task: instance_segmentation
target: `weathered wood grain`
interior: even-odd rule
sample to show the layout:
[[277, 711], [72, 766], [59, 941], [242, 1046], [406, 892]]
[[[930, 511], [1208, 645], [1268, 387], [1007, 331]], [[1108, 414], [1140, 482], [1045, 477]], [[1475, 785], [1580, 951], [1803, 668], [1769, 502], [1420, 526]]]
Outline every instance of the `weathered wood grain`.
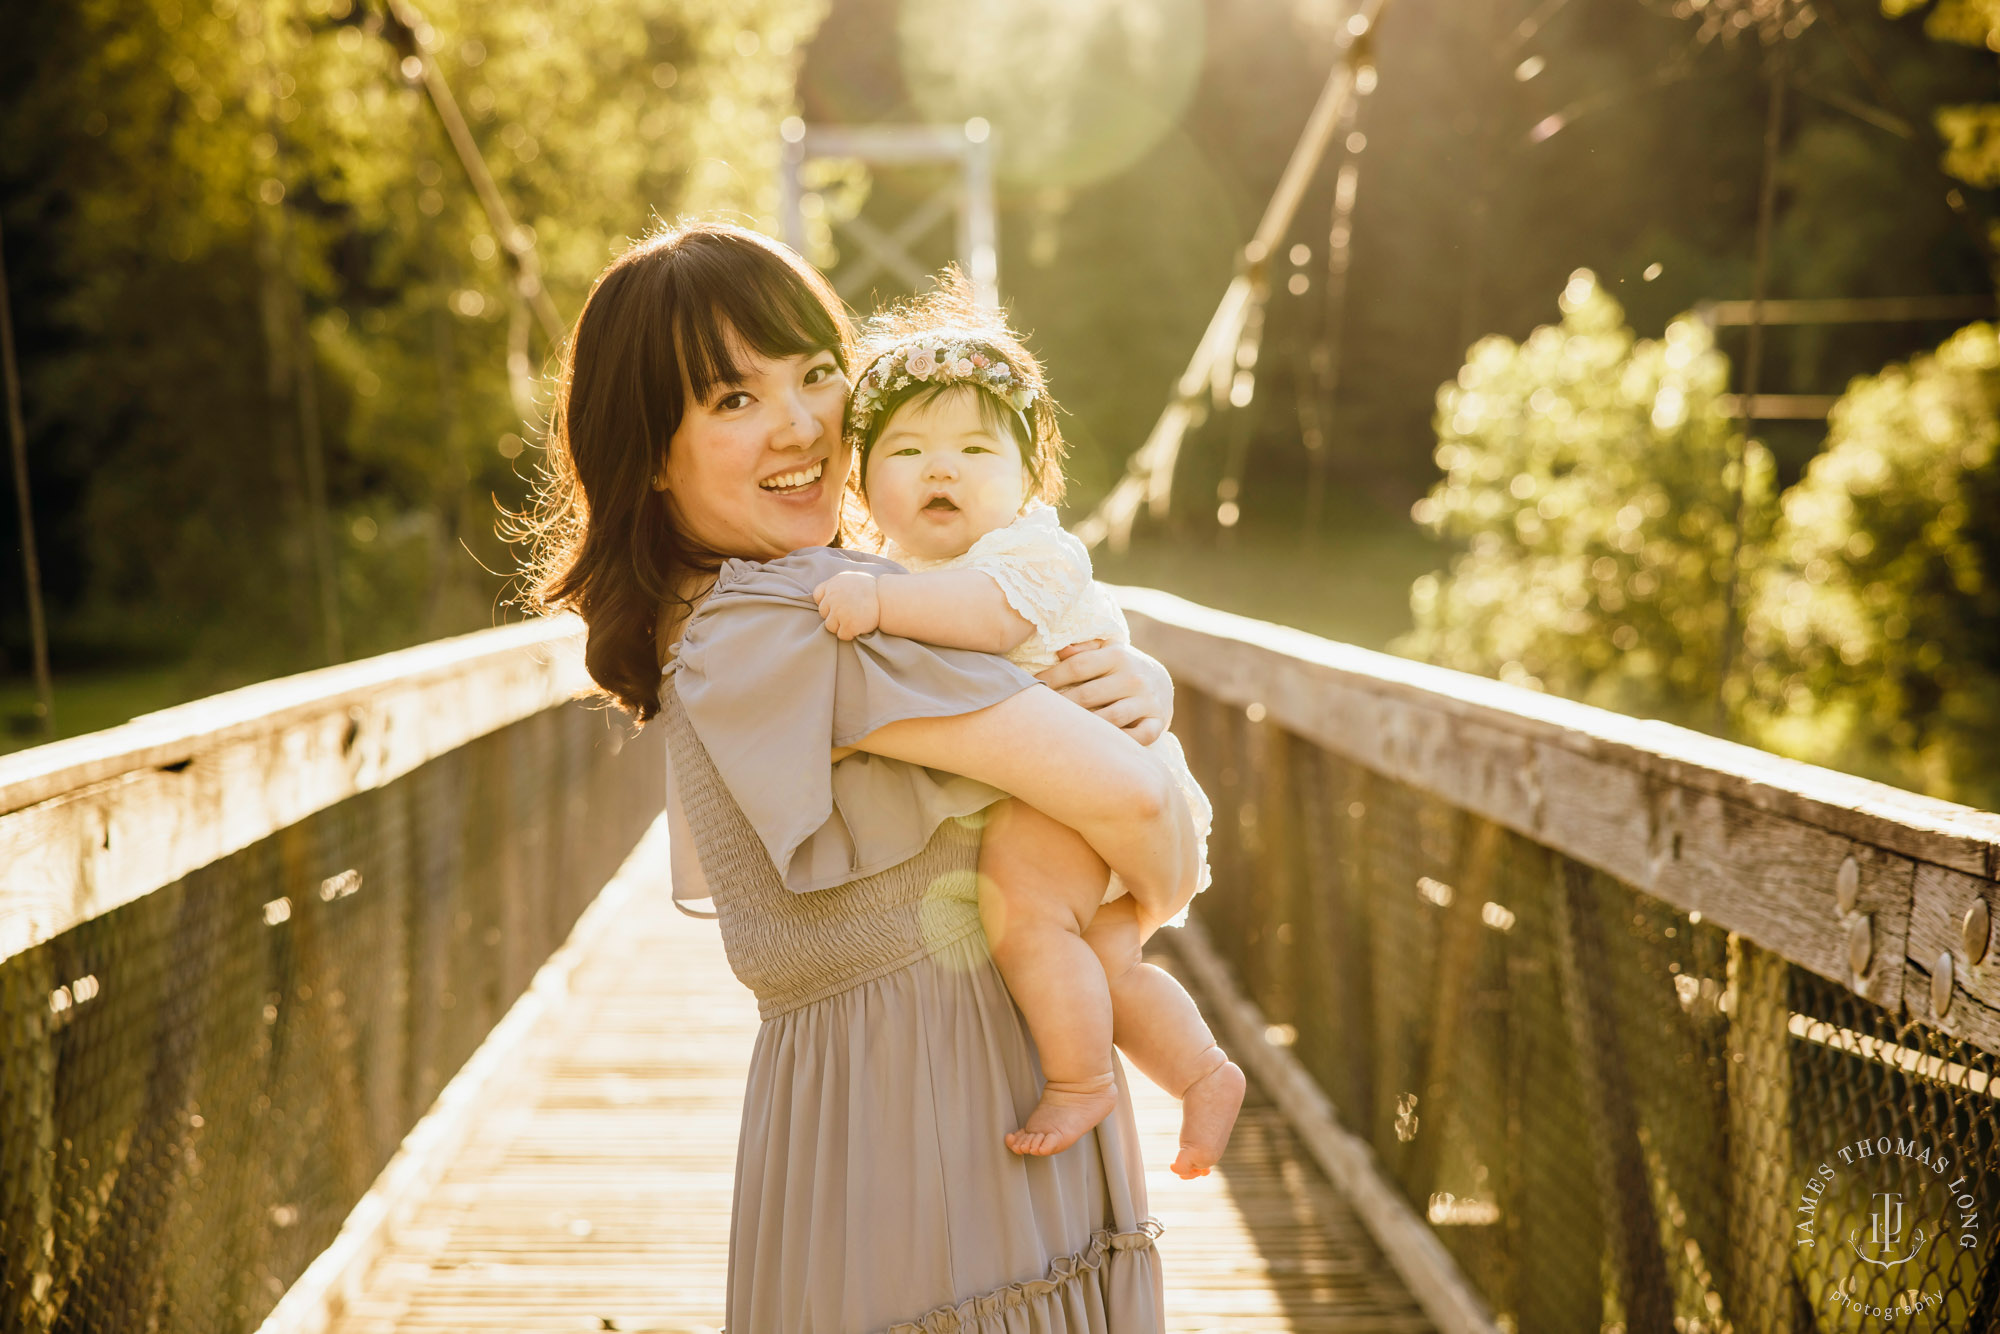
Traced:
[[[1776, 756], [1656, 721], [1635, 719], [1466, 674], [1415, 663], [1191, 604], [1150, 589], [1120, 589], [1137, 644], [1162, 660], [1180, 682], [1240, 708], [1259, 703], [1272, 722], [1395, 781], [1422, 789], [1736, 932], [1893, 1010], [1905, 1002], [1906, 941], [1920, 863], [1956, 872], [1988, 887], [2000, 872], [2000, 817]], [[1857, 976], [1848, 964], [1847, 936], [1865, 916], [1874, 946], [1868, 968]], [[1848, 912], [1835, 901], [1839, 867], [1851, 856], [1859, 865], [1859, 900]]]
[[[635, 890], [571, 972], [566, 999], [543, 1014], [479, 1104], [460, 1147], [389, 1230], [379, 1255], [338, 1311], [312, 1328], [339, 1334], [474, 1334], [486, 1330], [713, 1331], [721, 1325], [734, 1154], [742, 1085], [757, 1024], [755, 1004], [729, 974], [713, 925], [680, 917], [660, 881]], [[1166, 1170], [1176, 1150], [1178, 1106], [1133, 1075], [1153, 1213], [1167, 1228], [1161, 1242], [1171, 1334], [1224, 1330], [1249, 1334], [1428, 1334], [1433, 1328], [1344, 1198], [1319, 1174], [1278, 1108], [1254, 1093], [1221, 1172], [1185, 1183]]]
[[[1516, 804], [1545, 805], [1549, 795], [1498, 769], [1490, 779], [1466, 743], [1480, 738], [1455, 724], [1477, 723], [1504, 738], [1549, 743], [1604, 762], [1735, 799], [1901, 853], [1991, 879], [2000, 878], [2000, 813], [1984, 812], [1785, 758], [1655, 720], [1637, 719], [1465, 673], [1429, 666], [1209, 608], [1148, 588], [1118, 588], [1115, 593], [1132, 619], [1135, 640], [1183, 680], [1239, 704], [1261, 701], [1286, 726], [1382, 771], [1386, 763], [1424, 773], [1439, 795], [1474, 797], [1486, 781], [1514, 787]], [[1458, 803], [1478, 808], [1506, 804], [1497, 797]]]
[[[1990, 924], [1986, 950], [1980, 964], [1971, 963], [1963, 939], [1962, 925], [1968, 909], [1982, 898], [1988, 907], [1989, 923], [2000, 918], [2000, 894], [1993, 883], [1946, 868], [1919, 864], [1914, 871], [1914, 891], [1907, 942], [1907, 980], [1902, 991], [1910, 1014], [1952, 1035], [1967, 1039], [1990, 1051], [2000, 1051], [2000, 950]], [[1952, 1004], [1941, 1018], [1932, 1001], [1930, 981], [1942, 955], [1953, 959]]]
[[1729, 1211], [1730, 1252], [1725, 1262], [1731, 1318], [1744, 1334], [1791, 1334], [1798, 1326], [1799, 1294], [1790, 1259], [1794, 1244], [1793, 1068], [1788, 1027], [1791, 1015], [1787, 961], [1733, 937], [1728, 945], [1728, 985], [1734, 1000], [1728, 1017]]
[[358, 792], [378, 787], [478, 737], [570, 699], [585, 688], [579, 623], [563, 617], [491, 630], [252, 686], [145, 716], [119, 727], [0, 758], [0, 959], [161, 887]]

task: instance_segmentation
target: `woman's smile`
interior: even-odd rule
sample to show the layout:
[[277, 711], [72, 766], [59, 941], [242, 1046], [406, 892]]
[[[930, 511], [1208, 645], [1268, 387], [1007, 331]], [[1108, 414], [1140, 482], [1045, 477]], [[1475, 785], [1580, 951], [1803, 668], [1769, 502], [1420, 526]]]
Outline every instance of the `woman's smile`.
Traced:
[[823, 475], [825, 462], [824, 458], [813, 461], [806, 466], [765, 479], [759, 483], [760, 488], [771, 494], [784, 498], [803, 497], [810, 491], [816, 496], [818, 492], [814, 489]]

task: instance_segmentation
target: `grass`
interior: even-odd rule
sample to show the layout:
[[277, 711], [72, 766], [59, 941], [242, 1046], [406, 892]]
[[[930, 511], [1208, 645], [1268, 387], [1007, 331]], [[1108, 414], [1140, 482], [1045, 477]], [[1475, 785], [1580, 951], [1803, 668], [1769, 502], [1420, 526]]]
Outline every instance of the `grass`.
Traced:
[[1412, 626], [1407, 593], [1416, 577], [1445, 565], [1446, 551], [1434, 538], [1403, 516], [1357, 506], [1330, 517], [1311, 541], [1281, 523], [1231, 532], [1194, 532], [1181, 539], [1141, 520], [1129, 549], [1121, 554], [1102, 549], [1092, 553], [1097, 575], [1106, 582], [1154, 587], [1209, 606], [1301, 629], [1325, 637], [1381, 651]]
[[[57, 740], [119, 725], [139, 715], [193, 699], [206, 692], [180, 665], [149, 664], [141, 667], [92, 669], [57, 673], [54, 683]], [[38, 730], [36, 689], [32, 677], [12, 675], [0, 678], [0, 754], [24, 749], [51, 740]]]

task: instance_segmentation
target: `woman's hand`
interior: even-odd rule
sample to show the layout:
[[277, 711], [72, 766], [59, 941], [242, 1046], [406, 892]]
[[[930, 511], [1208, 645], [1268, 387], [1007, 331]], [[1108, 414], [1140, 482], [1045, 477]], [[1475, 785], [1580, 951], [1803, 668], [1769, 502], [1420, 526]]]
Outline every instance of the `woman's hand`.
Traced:
[[1172, 716], [1173, 683], [1165, 668], [1151, 657], [1129, 646], [1108, 644], [1102, 639], [1079, 642], [1059, 650], [1060, 662], [1039, 674], [1037, 678], [1080, 706], [1094, 712], [1120, 728], [1144, 746], [1162, 736]]

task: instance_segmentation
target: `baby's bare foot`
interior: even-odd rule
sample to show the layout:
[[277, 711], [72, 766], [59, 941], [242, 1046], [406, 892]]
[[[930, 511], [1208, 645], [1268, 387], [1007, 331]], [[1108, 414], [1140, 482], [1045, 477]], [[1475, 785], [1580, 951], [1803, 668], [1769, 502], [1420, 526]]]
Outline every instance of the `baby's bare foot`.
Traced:
[[1228, 1142], [1245, 1095], [1246, 1081], [1241, 1069], [1226, 1059], [1190, 1086], [1183, 1095], [1179, 1153], [1171, 1169], [1185, 1180], [1207, 1175], [1220, 1159]]
[[1117, 1095], [1114, 1075], [1108, 1072], [1100, 1077], [1080, 1082], [1047, 1081], [1040, 1100], [1022, 1128], [1005, 1136], [1009, 1150], [1021, 1155], [1046, 1156], [1061, 1152], [1104, 1119], [1116, 1107]]

